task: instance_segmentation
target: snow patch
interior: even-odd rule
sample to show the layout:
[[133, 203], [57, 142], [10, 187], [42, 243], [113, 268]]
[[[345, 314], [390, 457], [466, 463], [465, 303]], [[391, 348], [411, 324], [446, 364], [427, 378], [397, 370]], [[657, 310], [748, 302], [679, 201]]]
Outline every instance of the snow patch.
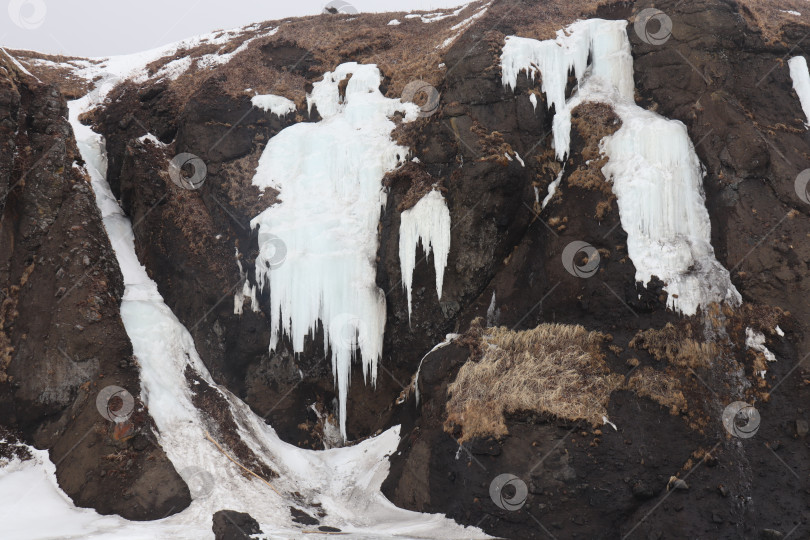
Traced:
[[147, 134], [138, 138], [137, 137], [137, 142], [141, 144], [148, 142], [159, 148], [164, 148], [168, 146], [157, 138], [157, 137], [150, 133]]
[[270, 94], [265, 95], [257, 95], [251, 98], [252, 105], [261, 109], [267, 112], [270, 112], [280, 117], [282, 117], [296, 110], [295, 103], [289, 99], [284, 97]]
[[25, 74], [35, 79], [39, 82], [41, 82], [41, 80], [28, 71], [18, 60], [17, 58], [12, 55], [4, 48], [0, 47], [3, 52], [12, 62], [17, 68]]
[[788, 63], [790, 71], [790, 75], [793, 82], [793, 86], [798, 96], [807, 121], [804, 125], [810, 129], [810, 73], [808, 70], [807, 60], [802, 56], [797, 56], [790, 59]]
[[[449, 29], [457, 33], [448, 38], [440, 45], [436, 48], [443, 49], [451, 44], [474, 22], [485, 14], [488, 8], [491, 4], [491, 2], [484, 6], [478, 11], [468, 18], [453, 26]], [[462, 8], [455, 13], [460, 13]]]
[[407, 293], [409, 320], [412, 312], [412, 284], [413, 274], [416, 264], [416, 252], [417, 246], [420, 242], [427, 256], [433, 250], [433, 257], [436, 280], [436, 287], [438, 299], [442, 298], [443, 279], [449, 253], [451, 237], [451, 217], [444, 198], [438, 190], [433, 190], [418, 201], [414, 207], [404, 211], [401, 215], [399, 253], [403, 286]]
[[399, 20], [395, 19], [388, 21], [387, 25], [392, 26], [400, 25], [401, 23]]
[[424, 23], [431, 23], [458, 16], [466, 8], [468, 4], [465, 4], [454, 11], [449, 13], [443, 12], [436, 12], [420, 14], [412, 13], [405, 16], [406, 19], [412, 19], [419, 18]]
[[765, 345], [765, 336], [760, 332], [758, 332], [747, 326], [746, 331], [746, 340], [745, 344], [747, 348], [760, 352], [764, 355], [767, 361], [774, 362], [777, 360], [775, 356]]

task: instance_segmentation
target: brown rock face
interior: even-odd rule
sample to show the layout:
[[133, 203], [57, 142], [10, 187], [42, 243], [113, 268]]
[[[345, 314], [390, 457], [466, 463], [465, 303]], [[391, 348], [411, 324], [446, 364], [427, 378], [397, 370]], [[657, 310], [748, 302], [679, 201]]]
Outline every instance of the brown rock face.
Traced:
[[[49, 450], [61, 488], [80, 506], [94, 508], [103, 514], [116, 513], [131, 519], [155, 519], [181, 510], [190, 503], [188, 489], [154, 439], [150, 417], [138, 400], [139, 378], [118, 310], [124, 283], [97, 209], [89, 180], [78, 167], [81, 162], [68, 121], [65, 101], [55, 87], [42, 85], [19, 72], [4, 55], [0, 64], [0, 248], [0, 420], [5, 425], [20, 430], [33, 445]], [[95, 400], [100, 391], [111, 384], [127, 389], [137, 400], [130, 428], [114, 432], [114, 425], [100, 414]]]
[[[254, 281], [257, 239], [248, 222], [284, 193], [260, 192], [250, 183], [269, 139], [296, 122], [319, 122], [318, 110], [306, 111], [304, 91], [341, 61], [376, 62], [386, 77], [381, 91], [394, 98], [417, 68], [407, 51], [428, 49], [435, 60], [422, 76], [442, 93], [437, 114], [397, 128], [394, 136], [419, 159], [384, 178], [389, 198], [380, 222], [377, 279], [388, 303], [383, 358], [376, 388], [366, 385], [356, 364], [348, 400], [348, 437], [354, 441], [401, 423], [402, 441], [382, 490], [393, 503], [411, 510], [440, 513], [503, 538], [747, 538], [809, 535], [810, 457], [807, 434], [810, 257], [810, 205], [795, 196], [794, 180], [810, 163], [810, 136], [784, 60], [799, 53], [810, 26], [782, 21], [749, 1], [542, 2], [497, 0], [447, 48], [437, 50], [424, 29], [409, 35], [409, 23], [385, 29], [389, 15], [359, 15], [355, 35], [337, 17], [289, 22], [222, 67], [188, 73], [177, 80], [120, 85], [90, 119], [107, 140], [110, 184], [134, 224], [137, 253], [171, 309], [188, 329], [211, 375], [265, 417], [283, 439], [303, 447], [322, 448], [323, 413], [334, 413], [336, 393], [322, 335], [313, 336], [299, 356], [286, 341], [271, 353], [267, 291], [235, 315], [233, 294]], [[6, 186], [0, 233], [0, 409], [37, 444], [51, 449], [67, 492], [106, 512], [129, 512], [136, 499], [139, 519], [179, 510], [188, 503], [187, 491], [158, 448], [148, 440], [148, 412], [144, 410], [134, 440], [112, 444], [95, 409], [94, 395], [108, 383], [137, 391], [137, 376], [117, 309], [122, 283], [85, 180], [71, 165], [77, 157], [58, 94], [10, 75], [0, 93], [0, 187]], [[745, 300], [741, 307], [711, 305], [693, 318], [667, 311], [665, 285], [655, 276], [645, 287], [637, 283], [614, 193], [602, 173], [599, 141], [619, 128], [616, 115], [607, 105], [584, 104], [574, 111], [570, 157], [561, 168], [550, 145], [553, 110], [547, 110], [539, 81], [520, 76], [514, 91], [503, 87], [498, 63], [506, 34], [545, 40], [580, 16], [628, 20], [638, 105], [684, 123], [705, 170], [704, 187], [716, 256]], [[463, 413], [448, 419], [448, 390], [464, 364], [483, 360], [487, 327], [502, 326], [517, 333], [551, 322], [601, 333], [605, 340], [593, 363], [614, 388], [604, 406], [612, 425], [552, 416], [540, 406], [504, 410], [506, 433], [463, 440]], [[413, 277], [413, 313], [409, 318], [398, 253], [401, 213], [434, 183], [442, 188], [452, 219], [451, 248], [440, 301], [430, 258], [418, 262]], [[205, 182], [194, 192], [175, 186], [168, 174], [169, 160], [186, 151], [200, 157], [207, 167]], [[672, 36], [657, 46], [641, 40], [631, 24], [641, 9], [661, 9], [672, 22]], [[585, 241], [599, 251], [599, 271], [587, 280], [571, 274], [562, 263], [563, 250], [573, 241]], [[755, 404], [760, 424], [754, 438], [734, 436], [722, 413], [737, 400]], [[282, 119], [251, 106], [248, 87], [293, 98], [299, 109]], [[233, 522], [255, 529], [251, 516], [223, 510], [213, 519], [217, 537], [234, 537]], [[764, 333], [775, 364], [745, 345], [748, 327]], [[544, 209], [539, 202], [561, 172], [559, 190]], [[464, 336], [449, 346], [427, 353], [451, 331]], [[223, 406], [200, 393], [198, 399], [217, 418]], [[136, 140], [152, 132], [163, 145]], [[412, 392], [418, 369], [419, 404]], [[500, 359], [505, 372], [519, 364]], [[158, 478], [165, 490], [148, 491]]]

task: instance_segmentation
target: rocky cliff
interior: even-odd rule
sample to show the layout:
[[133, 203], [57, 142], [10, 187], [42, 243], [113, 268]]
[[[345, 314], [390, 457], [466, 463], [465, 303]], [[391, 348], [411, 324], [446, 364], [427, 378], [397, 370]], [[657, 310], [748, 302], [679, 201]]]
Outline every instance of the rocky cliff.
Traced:
[[[123, 283], [67, 122], [64, 97], [105, 89], [81, 120], [106, 139], [107, 181], [132, 223], [137, 255], [168, 306], [185, 327], [213, 380], [243, 401], [288, 443], [315, 450], [355, 443], [399, 424], [401, 439], [382, 490], [398, 507], [438, 514], [506, 538], [799, 538], [808, 533], [809, 460], [807, 431], [810, 258], [810, 201], [802, 174], [810, 165], [810, 134], [787, 60], [801, 55], [810, 26], [799, 2], [754, 3], [745, 1], [567, 3], [494, 0], [436, 14], [336, 14], [264, 23], [178, 47], [122, 76], [111, 62], [58, 59], [19, 50], [3, 58], [3, 119], [0, 348], [0, 400], [6, 424], [51, 454], [61, 486], [78, 504], [133, 519], [154, 519], [187, 507], [189, 492], [151, 435], [149, 412], [138, 402], [138, 369], [119, 312]], [[289, 332], [272, 348], [271, 293], [256, 269], [266, 242], [254, 220], [271, 206], [291, 203], [284, 191], [254, 182], [266, 148], [295, 125], [335, 123], [323, 100], [311, 106], [328, 73], [349, 62], [378, 65], [380, 98], [417, 102], [419, 114], [394, 112], [392, 139], [406, 151], [381, 181], [385, 202], [377, 228], [373, 283], [384, 294], [385, 321], [376, 384], [371, 385], [359, 359], [352, 364], [348, 393], [336, 389], [326, 320], [298, 348]], [[625, 20], [633, 83], [628, 104], [682, 124], [699, 165], [700, 183], [694, 194], [705, 208], [712, 256], [734, 293], [683, 312], [690, 292], [664, 280], [664, 256], [642, 263], [628, 219], [635, 206], [656, 204], [651, 195], [630, 201], [609, 166], [607, 141], [632, 121], [616, 104], [587, 99], [571, 109], [569, 152], [561, 159], [555, 117], [563, 108], [549, 99], [552, 75], [547, 65], [523, 66], [509, 86], [503, 55], [510, 36], [545, 42], [576, 19]], [[449, 251], [439, 298], [434, 258], [418, 247], [409, 300], [401, 257], [402, 225], [428, 193], [440, 192], [450, 216]], [[94, 397], [108, 384], [123, 387], [135, 396], [134, 436], [121, 437], [98, 413]], [[239, 433], [215, 397], [194, 404], [209, 411], [237, 455]], [[357, 72], [336, 82], [338, 103], [350, 105]], [[564, 99], [586, 90], [585, 79], [565, 70]], [[682, 271], [702, 286], [704, 260]], [[337, 432], [341, 398], [346, 400], [345, 439]], [[278, 97], [269, 108], [256, 103], [256, 95]], [[661, 269], [640, 280], [641, 264]], [[593, 67], [597, 47], [585, 56]], [[312, 156], [331, 155], [313, 146]]]

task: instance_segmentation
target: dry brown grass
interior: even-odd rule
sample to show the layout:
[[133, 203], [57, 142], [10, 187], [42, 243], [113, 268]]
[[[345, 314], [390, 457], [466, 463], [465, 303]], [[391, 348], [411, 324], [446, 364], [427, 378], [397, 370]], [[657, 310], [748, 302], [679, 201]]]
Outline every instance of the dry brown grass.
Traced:
[[657, 361], [665, 361], [677, 367], [697, 369], [711, 367], [713, 360], [720, 352], [719, 348], [714, 343], [700, 342], [693, 339], [691, 327], [687, 325], [677, 329], [672, 323], [667, 323], [663, 329], [650, 329], [638, 332], [629, 344], [632, 348], [647, 350]]
[[410, 186], [402, 201], [398, 206], [397, 211], [402, 212], [413, 207], [427, 194], [436, 186], [441, 190], [447, 191], [441, 184], [443, 179], [439, 178], [435, 178], [426, 171], [421, 165], [411, 162], [402, 167], [386, 175], [385, 184], [389, 185], [396, 180], [403, 179], [409, 182]]
[[671, 414], [679, 414], [687, 409], [686, 399], [680, 389], [681, 385], [677, 379], [666, 373], [654, 369], [648, 366], [643, 366], [635, 371], [628, 380], [626, 385], [628, 389], [643, 397], [647, 397], [663, 406], [668, 408]]
[[528, 411], [547, 414], [573, 421], [583, 420], [595, 425], [602, 425], [611, 392], [622, 384], [624, 378], [610, 372], [604, 360], [605, 335], [597, 332], [589, 332], [579, 325], [543, 324], [531, 330], [515, 331], [504, 328], [486, 329], [479, 338], [478, 353], [461, 368], [455, 381], [448, 386], [447, 417], [444, 428], [450, 432], [461, 429], [461, 441], [484, 436], [505, 436], [508, 432], [504, 415]]
[[[808, 24], [808, 19], [806, 14], [808, 6], [806, 0], [737, 0], [741, 7], [741, 11], [752, 27], [761, 29], [766, 43], [775, 43], [783, 41], [783, 30], [786, 25]], [[792, 15], [786, 11], [795, 11], [801, 13], [801, 16]], [[796, 43], [785, 43], [792, 46]]]
[[477, 121], [473, 121], [470, 131], [478, 136], [478, 142], [482, 151], [482, 155], [478, 161], [488, 161], [497, 163], [503, 166], [508, 166], [509, 162], [515, 159], [516, 153], [512, 148], [505, 140], [502, 133], [495, 131], [490, 132]]
[[612, 191], [611, 186], [602, 173], [602, 169], [607, 163], [608, 159], [599, 149], [600, 142], [604, 137], [614, 134], [623, 124], [618, 116], [607, 103], [585, 102], [574, 108], [571, 113], [572, 127], [583, 141], [583, 146], [580, 152], [583, 163], [569, 175], [567, 181], [569, 185], [600, 192], [606, 198], [597, 204], [595, 219], [601, 220], [605, 218], [616, 198]]

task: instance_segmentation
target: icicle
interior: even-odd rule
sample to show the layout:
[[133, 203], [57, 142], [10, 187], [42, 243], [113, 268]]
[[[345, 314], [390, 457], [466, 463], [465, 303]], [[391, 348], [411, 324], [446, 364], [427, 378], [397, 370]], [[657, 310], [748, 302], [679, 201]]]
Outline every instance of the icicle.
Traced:
[[554, 196], [564, 174], [565, 167], [563, 166], [554, 181], [549, 184], [548, 191], [546, 196], [542, 202], [541, 209], [544, 209]]
[[801, 105], [807, 121], [804, 125], [810, 129], [810, 73], [808, 70], [808, 65], [806, 59], [802, 56], [797, 56], [790, 59], [788, 63], [790, 69], [790, 73], [794, 88], [799, 97]]
[[500, 315], [500, 311], [497, 307], [496, 300], [496, 293], [497, 292], [493, 291], [490, 304], [487, 310], [487, 320], [486, 324], [488, 328], [496, 326], [498, 322]]
[[[345, 438], [346, 404], [352, 359], [360, 349], [364, 377], [375, 385], [378, 361], [381, 357], [385, 318], [385, 296], [376, 285], [377, 228], [385, 196], [381, 182], [386, 173], [406, 160], [408, 150], [392, 141], [390, 135], [396, 125], [388, 118], [398, 111], [405, 112], [405, 121], [418, 118], [418, 105], [384, 97], [378, 90], [383, 78], [376, 66], [345, 63], [316, 83], [307, 99], [310, 108], [315, 105], [323, 120], [316, 123], [298, 123], [283, 130], [270, 140], [260, 159], [253, 184], [261, 188], [272, 187], [280, 191], [278, 204], [269, 207], [251, 221], [251, 226], [258, 229], [259, 254], [256, 260], [256, 278], [260, 288], [270, 288], [271, 350], [275, 348], [282, 335], [289, 336], [295, 353], [303, 352], [306, 335], [314, 334], [319, 325], [323, 326], [325, 348], [331, 348], [332, 366], [338, 389], [341, 431]], [[339, 83], [349, 76], [344, 99], [340, 98]]]
[[[503, 50], [501, 60], [503, 84], [513, 89], [517, 86], [518, 73], [525, 70], [531, 80], [542, 73], [542, 91], [545, 95], [548, 108], [554, 107], [556, 115], [553, 128], [554, 143], [558, 159], [565, 160], [570, 142], [570, 116], [567, 122], [556, 122], [566, 108], [565, 93], [569, 72], [573, 69], [578, 82], [582, 82], [586, 74], [599, 77], [618, 90], [622, 96], [632, 99], [634, 90], [632, 57], [626, 35], [626, 21], [605, 21], [598, 18], [575, 22], [564, 30], [558, 31], [556, 39], [543, 41], [507, 36]], [[586, 71], [589, 57], [591, 57], [590, 71]]]
[[444, 198], [439, 191], [433, 190], [422, 198], [413, 208], [404, 211], [401, 216], [399, 250], [403, 286], [407, 292], [409, 319], [412, 311], [412, 281], [416, 260], [416, 248], [420, 241], [427, 255], [432, 249], [436, 280], [437, 295], [440, 300], [442, 296], [443, 277], [448, 258], [451, 238], [450, 213], [446, 205]]
[[[625, 21], [590, 20], [577, 22], [557, 34], [556, 39], [543, 41], [512, 37], [507, 38], [501, 59], [504, 85], [515, 88], [518, 74], [525, 69], [532, 79], [539, 73], [542, 77], [542, 88], [549, 108], [554, 107], [553, 130], [555, 152], [559, 160], [565, 159], [569, 152], [572, 109], [584, 102], [607, 102], [622, 120], [621, 128], [600, 142], [601, 151], [610, 159], [601, 171], [610, 182], [616, 196], [622, 225], [628, 236], [628, 252], [636, 270], [636, 279], [646, 284], [655, 275], [665, 282], [669, 294], [668, 307], [692, 316], [700, 305], [723, 300], [737, 305], [742, 299], [731, 282], [728, 271], [717, 261], [711, 244], [710, 223], [702, 187], [703, 171], [684, 125], [638, 107], [634, 102], [633, 67]], [[572, 68], [579, 83], [575, 94], [566, 101], [565, 92], [568, 74]], [[547, 205], [559, 178], [551, 185], [543, 206]]]

